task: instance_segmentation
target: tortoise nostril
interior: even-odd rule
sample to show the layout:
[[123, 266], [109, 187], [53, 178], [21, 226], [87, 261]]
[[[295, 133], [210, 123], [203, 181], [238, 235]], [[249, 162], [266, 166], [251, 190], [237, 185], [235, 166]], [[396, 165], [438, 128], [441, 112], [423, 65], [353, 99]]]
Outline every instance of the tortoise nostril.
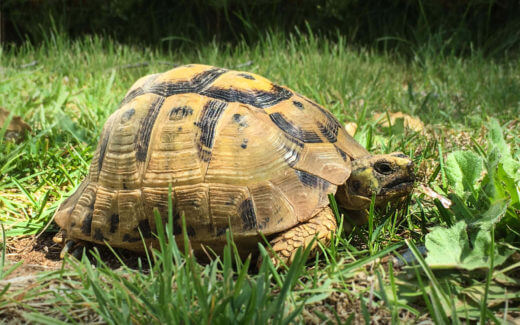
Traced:
[[384, 175], [388, 175], [392, 173], [393, 171], [392, 165], [387, 162], [377, 162], [374, 166], [375, 170], [379, 173]]

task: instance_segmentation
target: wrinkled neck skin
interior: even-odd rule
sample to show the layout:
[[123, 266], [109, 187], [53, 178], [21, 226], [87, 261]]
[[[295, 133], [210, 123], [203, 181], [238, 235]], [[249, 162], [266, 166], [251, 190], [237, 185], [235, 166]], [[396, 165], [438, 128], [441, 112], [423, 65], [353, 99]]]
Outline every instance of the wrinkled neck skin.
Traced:
[[[339, 186], [335, 198], [338, 204], [346, 213], [355, 225], [362, 225], [368, 222], [368, 210], [371, 203], [371, 199], [360, 196], [353, 195], [348, 193], [348, 186], [346, 184]], [[349, 232], [352, 229], [348, 229]]]
[[358, 225], [366, 223], [369, 209], [373, 195], [375, 198], [375, 206], [380, 207], [385, 205], [389, 202], [396, 201], [405, 196], [409, 195], [413, 188], [414, 178], [413, 167], [413, 163], [410, 158], [401, 153], [393, 153], [389, 154], [369, 156], [352, 161], [351, 165], [352, 169], [351, 174], [347, 181], [344, 185], [339, 186], [336, 195], [336, 200], [341, 207], [346, 210], [349, 216]]

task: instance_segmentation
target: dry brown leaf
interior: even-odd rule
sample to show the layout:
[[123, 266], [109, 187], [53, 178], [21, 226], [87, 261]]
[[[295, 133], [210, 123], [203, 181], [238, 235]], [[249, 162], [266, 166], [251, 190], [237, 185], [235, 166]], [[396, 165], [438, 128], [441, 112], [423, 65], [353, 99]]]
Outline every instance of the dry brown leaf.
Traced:
[[[424, 128], [424, 124], [419, 118], [410, 116], [410, 115], [400, 112], [394, 113], [389, 113], [390, 122], [392, 125], [395, 124], [396, 120], [402, 118], [404, 121], [404, 126], [416, 132], [421, 132]], [[389, 127], [389, 122], [386, 113], [375, 113], [373, 117], [376, 120], [380, 120], [380, 125], [384, 127]]]
[[[4, 137], [9, 140], [19, 140], [27, 130], [27, 132], [31, 131], [31, 127], [27, 123], [23, 121], [21, 117], [13, 114], [12, 118], [7, 126], [6, 132]], [[0, 107], [0, 129], [3, 128], [10, 115], [10, 112], [4, 108]]]
[[354, 136], [354, 135], [356, 132], [358, 126], [357, 125], [355, 122], [349, 122], [345, 124], [345, 129], [350, 136]]

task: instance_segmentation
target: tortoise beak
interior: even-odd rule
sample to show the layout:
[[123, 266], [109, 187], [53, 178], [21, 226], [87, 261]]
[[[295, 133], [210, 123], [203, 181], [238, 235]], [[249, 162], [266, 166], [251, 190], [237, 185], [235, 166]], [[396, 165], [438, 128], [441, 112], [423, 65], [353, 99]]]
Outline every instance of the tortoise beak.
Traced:
[[[394, 175], [389, 180], [386, 184], [384, 183], [382, 184], [381, 189], [378, 195], [390, 196], [395, 197], [408, 195], [412, 191], [414, 184], [415, 179], [414, 168], [414, 163], [405, 156], [408, 161], [407, 163], [399, 166], [396, 170], [392, 171]], [[398, 155], [403, 155], [401, 154], [395, 154]]]

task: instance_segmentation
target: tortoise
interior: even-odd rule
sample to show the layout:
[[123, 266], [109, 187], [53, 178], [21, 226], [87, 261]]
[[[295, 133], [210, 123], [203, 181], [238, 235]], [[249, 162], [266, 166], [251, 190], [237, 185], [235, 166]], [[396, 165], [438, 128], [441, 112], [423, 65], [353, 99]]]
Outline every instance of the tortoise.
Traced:
[[298, 248], [309, 244], [314, 236], [326, 243], [338, 225], [329, 204], [328, 194], [335, 194], [338, 204], [361, 222], [374, 194], [377, 205], [409, 195], [414, 181], [412, 160], [402, 153], [372, 155], [349, 135], [330, 112], [313, 101], [285, 87], [277, 85], [256, 74], [197, 64], [180, 66], [163, 73], [148, 75], [137, 80], [124, 97], [119, 108], [106, 121], [87, 176], [73, 194], [60, 204], [53, 218], [62, 230], [54, 239], [64, 245], [62, 255], [80, 243], [90, 242], [144, 252], [143, 238], [147, 245], [154, 245], [156, 238], [152, 232], [156, 228], [153, 210], [157, 209], [164, 221], [168, 212], [168, 200], [171, 195], [174, 214], [174, 234], [181, 233], [181, 214], [185, 215], [187, 234], [195, 254], [202, 252], [206, 245], [218, 252], [226, 243], [226, 231], [230, 228], [240, 253], [247, 254], [256, 250], [262, 234], [271, 241], [273, 250], [285, 261], [290, 262]]

